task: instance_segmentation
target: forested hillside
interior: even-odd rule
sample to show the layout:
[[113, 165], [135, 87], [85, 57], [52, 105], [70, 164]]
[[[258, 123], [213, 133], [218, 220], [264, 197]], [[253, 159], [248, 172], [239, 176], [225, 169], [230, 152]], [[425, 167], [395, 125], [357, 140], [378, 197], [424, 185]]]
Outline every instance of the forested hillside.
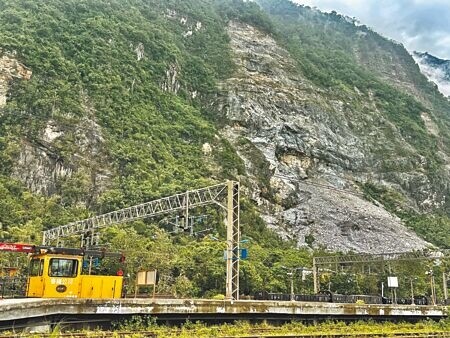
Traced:
[[[421, 249], [428, 244], [404, 228], [405, 223], [427, 241], [442, 247], [449, 247], [450, 103], [424, 78], [405, 48], [335, 13], [326, 14], [282, 0], [247, 2], [239, 0], [19, 0], [0, 0], [0, 241], [41, 242], [41, 230], [134, 204], [232, 179], [242, 181], [241, 222], [244, 235], [251, 239], [248, 245], [251, 258], [242, 264], [242, 289], [247, 294], [259, 289], [285, 290], [287, 286], [282, 266], [308, 266], [313, 250], [333, 249], [381, 252], [388, 244], [376, 238], [386, 228], [386, 237], [398, 235], [403, 241], [399, 248]], [[207, 208], [207, 224], [218, 241], [207, 236], [193, 239], [182, 235], [172, 236], [161, 229], [162, 220], [145, 220], [108, 230], [102, 239], [112, 247], [128, 250], [130, 272], [149, 265], [174, 278], [177, 292], [187, 295], [223, 293], [224, 277], [222, 250], [225, 246], [221, 212]], [[324, 233], [326, 227], [337, 227], [336, 232]], [[366, 240], [365, 233], [375, 234]]]

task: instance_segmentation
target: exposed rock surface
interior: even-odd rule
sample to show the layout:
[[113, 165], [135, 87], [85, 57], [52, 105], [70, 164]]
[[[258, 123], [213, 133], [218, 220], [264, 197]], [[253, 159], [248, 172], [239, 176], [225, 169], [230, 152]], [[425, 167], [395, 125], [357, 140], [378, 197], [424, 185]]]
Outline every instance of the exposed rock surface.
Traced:
[[[103, 146], [104, 141], [99, 127], [94, 120], [95, 113], [86, 95], [82, 93], [82, 105], [88, 116], [84, 120], [80, 120], [77, 124], [65, 123], [63, 121], [49, 120], [43, 131], [31, 139], [26, 137], [22, 139], [12, 171], [11, 176], [23, 182], [32, 192], [47, 195], [59, 194], [62, 185], [72, 184], [82, 193], [83, 189], [91, 195], [81, 203], [95, 199], [98, 195], [107, 185], [111, 174], [108, 168]], [[6, 105], [10, 82], [14, 80], [29, 80], [32, 75], [32, 71], [18, 60], [14, 52], [5, 52], [0, 49], [0, 109]], [[73, 144], [71, 153], [61, 151], [62, 145]], [[70, 140], [71, 136], [75, 140]]]
[[[48, 122], [41, 136], [31, 141], [23, 139], [16, 163], [13, 170], [12, 176], [25, 183], [32, 192], [47, 195], [59, 194], [61, 185], [68, 183], [77, 176], [74, 182], [77, 189], [89, 189], [89, 201], [95, 198], [107, 185], [111, 175], [109, 171], [103, 148], [103, 138], [99, 127], [93, 120], [85, 119], [77, 125], [72, 127], [70, 132], [60, 123], [52, 120]], [[75, 140], [71, 153], [61, 153], [60, 144], [64, 143], [66, 138], [69, 134], [74, 136]], [[88, 201], [84, 199], [83, 203]]]
[[446, 60], [440, 59], [428, 53], [413, 52], [412, 56], [419, 66], [422, 72], [429, 80], [434, 82], [438, 87], [442, 94], [450, 98], [450, 60]]
[[[301, 245], [322, 245], [335, 250], [352, 250], [362, 252], [380, 252], [409, 250], [422, 248], [428, 244], [404, 227], [398, 218], [394, 217], [381, 207], [365, 200], [359, 190], [358, 183], [374, 179], [386, 185], [394, 185], [400, 189], [419, 181], [416, 199], [411, 198], [412, 207], [429, 199], [437, 203], [442, 200], [442, 196], [432, 196], [431, 189], [427, 190], [428, 181], [425, 175], [415, 170], [422, 160], [402, 137], [399, 131], [380, 114], [368, 98], [364, 113], [352, 111], [351, 96], [348, 102], [324, 100], [325, 93], [300, 76], [293, 61], [287, 51], [277, 45], [273, 39], [248, 25], [231, 23], [229, 27], [229, 33], [238, 69], [234, 76], [221, 85], [223, 96], [218, 98], [217, 108], [230, 123], [221, 132], [237, 149], [245, 164], [249, 177], [250, 195], [259, 204], [267, 224], [287, 238], [294, 238]], [[404, 161], [405, 172], [387, 173], [381, 170], [390, 161]], [[386, 142], [385, 133], [395, 134], [395, 142]]]
[[6, 104], [9, 87], [9, 82], [14, 79], [20, 79], [29, 80], [32, 75], [32, 71], [24, 65], [17, 60], [14, 53], [4, 52], [0, 48], [0, 108], [4, 107]]

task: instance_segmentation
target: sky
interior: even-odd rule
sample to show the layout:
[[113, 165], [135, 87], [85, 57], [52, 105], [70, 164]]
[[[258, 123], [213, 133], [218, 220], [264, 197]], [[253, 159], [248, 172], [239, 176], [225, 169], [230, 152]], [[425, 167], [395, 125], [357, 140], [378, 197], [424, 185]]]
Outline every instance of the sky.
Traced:
[[354, 17], [364, 24], [386, 37], [393, 39], [401, 43], [410, 51], [428, 52], [431, 54], [440, 58], [450, 60], [450, 0], [292, 0], [295, 2], [313, 7], [316, 7], [323, 11], [329, 11], [334, 10], [338, 13]]

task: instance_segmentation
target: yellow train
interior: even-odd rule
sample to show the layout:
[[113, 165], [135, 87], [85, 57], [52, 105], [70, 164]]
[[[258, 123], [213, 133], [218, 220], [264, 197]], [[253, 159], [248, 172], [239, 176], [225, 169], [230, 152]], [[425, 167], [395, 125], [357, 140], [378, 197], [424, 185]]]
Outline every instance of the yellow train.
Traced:
[[95, 275], [91, 274], [91, 266], [82, 268], [87, 258], [90, 259], [91, 264], [93, 259], [108, 256], [119, 256], [122, 260], [123, 256], [116, 254], [107, 253], [100, 251], [77, 249], [61, 248], [39, 247], [30, 245], [16, 244], [7, 244], [8, 246], [2, 245], [6, 243], [0, 243], [0, 251], [6, 251], [23, 252], [28, 253], [30, 258], [29, 274], [27, 279], [25, 297], [59, 298], [119, 298], [122, 296], [123, 278], [123, 273], [120, 268], [116, 275]]
[[62, 254], [51, 254], [46, 253], [32, 255], [30, 262], [30, 271], [27, 284], [27, 297], [62, 298], [70, 297], [81, 298], [120, 298], [122, 294], [123, 276], [87, 275], [82, 274], [83, 256]]

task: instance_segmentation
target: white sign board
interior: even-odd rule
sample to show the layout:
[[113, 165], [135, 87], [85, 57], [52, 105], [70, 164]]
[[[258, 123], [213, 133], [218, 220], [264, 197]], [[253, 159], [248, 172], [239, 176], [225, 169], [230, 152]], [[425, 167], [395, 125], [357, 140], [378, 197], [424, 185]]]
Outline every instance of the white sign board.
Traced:
[[148, 285], [155, 285], [156, 283], [156, 270], [151, 270], [149, 271], [139, 271], [137, 274], [137, 285], [141, 286]]
[[393, 288], [398, 288], [398, 278], [396, 277], [388, 277], [388, 287]]

